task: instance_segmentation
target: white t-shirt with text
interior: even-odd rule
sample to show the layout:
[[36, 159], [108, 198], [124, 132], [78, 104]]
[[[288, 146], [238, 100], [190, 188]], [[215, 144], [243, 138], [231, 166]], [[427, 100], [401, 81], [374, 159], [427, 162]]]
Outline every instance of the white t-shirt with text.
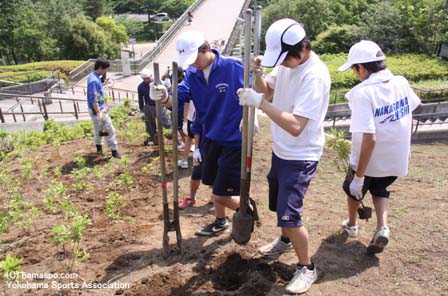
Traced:
[[297, 137], [293, 136], [272, 121], [271, 127], [273, 140], [273, 151], [279, 158], [287, 160], [302, 160], [319, 161], [321, 156], [325, 140], [323, 125], [328, 106], [331, 81], [328, 69], [315, 53], [311, 52], [309, 59], [305, 63], [293, 68], [288, 68], [280, 65], [274, 68], [272, 72], [266, 77], [266, 81], [270, 88], [274, 90], [273, 100], [272, 104], [280, 110], [300, 116], [308, 118], [308, 121], [302, 133]]
[[359, 162], [363, 133], [374, 133], [376, 137], [376, 143], [370, 160], [365, 173], [366, 176], [374, 177], [403, 176], [407, 175], [410, 150], [410, 144], [412, 120], [412, 112], [420, 105], [421, 101], [411, 88], [406, 78], [394, 75], [386, 69], [372, 74], [365, 80], [356, 86], [346, 94], [351, 111], [351, 120], [350, 131], [352, 135], [352, 148], [350, 158], [351, 165], [356, 169]]

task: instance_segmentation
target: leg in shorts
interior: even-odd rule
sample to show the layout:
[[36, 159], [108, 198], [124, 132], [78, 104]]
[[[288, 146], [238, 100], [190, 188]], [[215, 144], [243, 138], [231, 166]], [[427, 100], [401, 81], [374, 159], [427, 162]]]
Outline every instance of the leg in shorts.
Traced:
[[[375, 177], [365, 176], [363, 188], [362, 193], [363, 191], [363, 197], [368, 192], [370, 192], [372, 196], [380, 197], [385, 198], [389, 198], [390, 193], [387, 189], [387, 187], [394, 183], [397, 178], [396, 176], [380, 177]], [[348, 196], [354, 200], [356, 200], [356, 198], [350, 194], [350, 185], [356, 172], [350, 167], [343, 184], [343, 189]]]
[[203, 184], [213, 186], [213, 194], [220, 196], [238, 196], [240, 193], [241, 158], [241, 147], [229, 147], [223, 146], [208, 139], [204, 139], [203, 144], [203, 157], [202, 180]]
[[303, 226], [300, 213], [301, 214], [303, 206], [303, 200], [310, 183], [316, 173], [318, 161], [285, 160], [278, 157], [273, 153], [271, 169], [267, 177], [269, 185], [269, 210], [277, 212], [277, 226], [282, 227], [296, 227]]

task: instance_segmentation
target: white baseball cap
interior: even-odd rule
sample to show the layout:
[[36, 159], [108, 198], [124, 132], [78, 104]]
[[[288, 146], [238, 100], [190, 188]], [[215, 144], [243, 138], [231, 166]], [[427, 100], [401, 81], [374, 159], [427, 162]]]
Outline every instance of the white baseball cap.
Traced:
[[348, 58], [347, 62], [337, 69], [342, 72], [343, 72], [349, 69], [356, 64], [366, 63], [385, 60], [385, 56], [380, 47], [374, 42], [367, 40], [362, 40], [351, 47], [349, 51]]
[[266, 43], [266, 50], [261, 65], [267, 67], [274, 67], [282, 63], [286, 57], [288, 52], [291, 46], [295, 45], [304, 39], [306, 35], [304, 28], [297, 22], [291, 19], [286, 18], [277, 21], [272, 24], [268, 29], [266, 33], [265, 39]]
[[176, 41], [176, 49], [179, 53], [179, 65], [185, 68], [185, 67], [190, 65], [194, 63], [197, 57], [198, 53], [198, 48], [205, 43], [205, 38], [203, 34], [197, 31], [186, 31], [180, 35]]
[[151, 74], [149, 70], [147, 69], [145, 69], [141, 71], [140, 74], [141, 78], [143, 79], [151, 77]]

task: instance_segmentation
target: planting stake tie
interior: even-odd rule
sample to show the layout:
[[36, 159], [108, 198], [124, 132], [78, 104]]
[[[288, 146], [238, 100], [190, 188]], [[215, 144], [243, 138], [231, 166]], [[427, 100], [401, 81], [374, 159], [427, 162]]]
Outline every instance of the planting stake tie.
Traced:
[[[157, 132], [159, 148], [159, 154], [161, 173], [162, 198], [163, 200], [163, 218], [164, 222], [163, 245], [164, 256], [167, 257], [169, 250], [169, 239], [168, 232], [175, 230], [177, 235], [177, 242], [180, 249], [181, 245], [181, 237], [179, 223], [177, 192], [177, 186], [175, 188], [176, 193], [175, 194], [174, 207], [177, 208], [177, 223], [176, 220], [176, 209], [174, 215], [174, 222], [170, 221], [167, 191], [167, 180], [165, 162], [164, 137], [163, 136], [162, 105], [160, 101], [156, 101]], [[154, 77], [156, 85], [161, 83], [160, 78], [159, 66], [158, 62], [153, 64], [154, 70]], [[177, 161], [173, 166], [176, 173], [175, 179], [176, 185], [177, 185]], [[177, 112], [177, 78], [176, 81], [176, 97], [174, 101], [176, 102], [176, 112]], [[177, 158], [177, 147], [174, 148], [173, 155]], [[177, 113], [172, 113], [176, 120], [176, 126], [177, 124]], [[173, 137], [173, 142], [177, 142], [177, 133], [175, 137]], [[173, 77], [178, 74], [173, 72]], [[177, 125], [175, 131], [177, 132]]]

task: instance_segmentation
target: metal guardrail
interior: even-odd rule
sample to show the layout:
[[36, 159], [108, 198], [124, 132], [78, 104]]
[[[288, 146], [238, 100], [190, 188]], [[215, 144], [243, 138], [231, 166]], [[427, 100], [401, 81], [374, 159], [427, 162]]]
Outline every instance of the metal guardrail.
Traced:
[[[78, 120], [80, 115], [84, 114], [88, 114], [88, 111], [81, 111], [79, 103], [86, 104], [88, 100], [84, 99], [44, 96], [22, 95], [4, 94], [0, 92], [0, 95], [16, 101], [16, 103], [6, 111], [5, 111], [0, 108], [0, 119], [1, 123], [6, 123], [5, 116], [10, 116], [16, 122], [18, 122], [17, 117], [22, 117], [24, 123], [27, 121], [26, 115], [41, 115], [46, 121], [51, 117], [48, 115], [58, 115], [71, 114]], [[121, 103], [128, 96], [121, 96], [119, 91], [115, 97], [113, 88], [111, 97], [114, 103], [115, 102]], [[27, 102], [34, 106], [38, 106], [39, 111], [34, 111], [26, 112], [23, 107]], [[59, 111], [50, 111], [47, 109], [47, 105], [53, 104], [56, 101], [59, 105]], [[135, 100], [131, 99], [133, 105], [135, 104]], [[129, 94], [131, 91], [124, 90]], [[132, 96], [137, 93], [133, 92]], [[16, 111], [16, 109], [20, 109], [20, 111]]]
[[[241, 22], [237, 20], [235, 23], [231, 33], [226, 43], [225, 47], [223, 51], [224, 54], [229, 55], [231, 54], [233, 48], [237, 42], [237, 38], [238, 39], [241, 32], [240, 31], [240, 26]], [[243, 18], [244, 13], [248, 8], [252, 0], [246, 0], [239, 14], [239, 17]]]
[[[79, 119], [79, 115], [89, 113], [86, 111], [81, 111], [79, 104], [79, 102], [87, 103], [85, 100], [69, 98], [49, 98], [45, 96], [32, 96], [24, 95], [16, 96], [9, 94], [0, 94], [1, 95], [9, 96], [13, 99], [16, 99], [17, 103], [12, 107], [7, 110], [9, 111], [3, 111], [0, 107], [0, 119], [1, 123], [6, 123], [5, 116], [12, 116], [14, 122], [17, 122], [17, 116], [22, 116], [23, 122], [27, 121], [26, 115], [41, 115], [45, 121], [49, 119], [49, 115], [60, 115], [69, 114], [73, 115], [77, 119]], [[32, 112], [25, 112], [23, 106], [25, 102], [29, 102], [33, 105], [37, 105], [40, 111]], [[60, 109], [59, 111], [48, 111], [47, 105], [53, 103], [53, 101], [58, 101]], [[64, 101], [73, 103], [73, 108], [68, 111], [66, 108], [65, 112], [62, 103]], [[15, 112], [16, 108], [20, 108], [20, 112]]]

